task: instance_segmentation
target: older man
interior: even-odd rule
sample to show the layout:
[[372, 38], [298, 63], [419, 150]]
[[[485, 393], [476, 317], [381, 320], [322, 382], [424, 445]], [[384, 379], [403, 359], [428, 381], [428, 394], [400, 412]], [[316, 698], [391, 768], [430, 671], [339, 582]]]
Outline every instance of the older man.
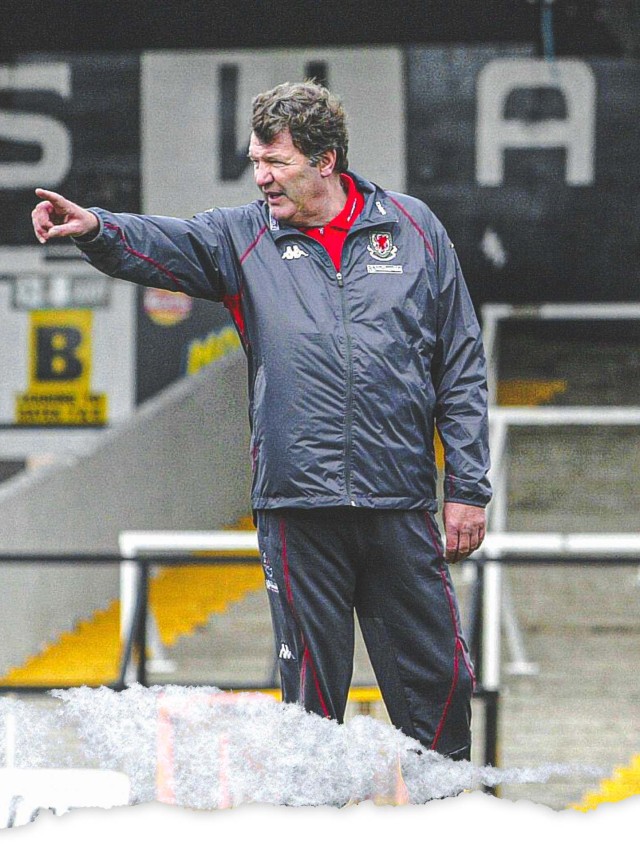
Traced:
[[[392, 723], [427, 747], [459, 760], [470, 755], [470, 701], [474, 677], [446, 562], [464, 558], [482, 543], [489, 497], [485, 370], [480, 331], [452, 243], [428, 206], [415, 198], [383, 190], [348, 170], [346, 117], [340, 101], [320, 85], [305, 83], [279, 86], [254, 98], [249, 156], [262, 198], [240, 207], [211, 209], [188, 220], [112, 213], [98, 208], [85, 209], [50, 191], [36, 190], [42, 200], [32, 215], [39, 242], [71, 235], [92, 265], [112, 276], [225, 303], [231, 313], [248, 357], [250, 391], [252, 494], [285, 700], [342, 721], [352, 674], [355, 609]], [[433, 445], [436, 426], [445, 448], [444, 508], [445, 546], [436, 525], [436, 468]]]

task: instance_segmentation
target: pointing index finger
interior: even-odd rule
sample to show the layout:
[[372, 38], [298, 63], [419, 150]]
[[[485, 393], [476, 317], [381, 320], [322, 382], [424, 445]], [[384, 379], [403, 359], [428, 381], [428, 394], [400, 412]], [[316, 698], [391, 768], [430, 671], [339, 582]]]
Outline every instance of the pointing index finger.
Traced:
[[61, 204], [65, 203], [66, 199], [61, 195], [59, 193], [41, 188], [35, 188], [35, 194], [42, 199], [47, 200], [54, 203]]

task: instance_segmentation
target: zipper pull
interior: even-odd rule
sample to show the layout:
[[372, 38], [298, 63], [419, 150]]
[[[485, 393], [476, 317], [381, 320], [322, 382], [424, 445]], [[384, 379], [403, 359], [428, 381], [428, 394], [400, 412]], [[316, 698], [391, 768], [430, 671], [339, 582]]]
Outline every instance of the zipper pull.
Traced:
[[341, 273], [337, 271], [336, 276], [339, 288], [344, 286], [343, 277]]

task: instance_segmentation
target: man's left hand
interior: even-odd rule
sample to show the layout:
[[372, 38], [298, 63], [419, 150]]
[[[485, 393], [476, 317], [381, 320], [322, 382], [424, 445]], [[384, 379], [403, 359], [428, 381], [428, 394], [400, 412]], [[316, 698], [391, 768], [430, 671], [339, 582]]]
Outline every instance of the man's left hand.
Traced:
[[452, 502], [444, 502], [443, 517], [446, 539], [446, 561], [454, 563], [465, 559], [479, 547], [484, 539], [486, 528], [486, 513], [484, 508], [470, 505]]

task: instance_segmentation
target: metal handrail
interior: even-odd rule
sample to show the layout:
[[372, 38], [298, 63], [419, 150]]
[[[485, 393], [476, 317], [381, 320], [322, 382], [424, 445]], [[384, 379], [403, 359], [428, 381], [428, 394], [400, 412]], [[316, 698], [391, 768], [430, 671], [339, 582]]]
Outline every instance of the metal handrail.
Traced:
[[[539, 534], [497, 533], [488, 534], [482, 547], [466, 561], [477, 568], [471, 596], [467, 634], [478, 679], [474, 697], [483, 700], [485, 707], [484, 742], [484, 763], [496, 766], [498, 742], [500, 679], [494, 676], [496, 661], [492, 658], [499, 654], [499, 644], [489, 638], [487, 628], [495, 635], [500, 629], [500, 613], [495, 607], [495, 589], [493, 593], [493, 609], [486, 607], [486, 593], [491, 587], [487, 580], [494, 566], [504, 564], [539, 566], [578, 565], [582, 567], [615, 567], [636, 566], [640, 565], [640, 534], [623, 535]], [[124, 690], [132, 681], [147, 686], [146, 656], [147, 645], [148, 579], [150, 569], [159, 563], [165, 565], [201, 564], [203, 565], [260, 563], [259, 552], [211, 552], [206, 555], [197, 555], [188, 550], [170, 552], [157, 549], [152, 553], [123, 554], [105, 553], [0, 553], [0, 565], [14, 563], [52, 566], [73, 563], [110, 566], [117, 564], [133, 567], [135, 576], [133, 608], [126, 632], [116, 681], [106, 685], [115, 690]], [[274, 680], [262, 684], [218, 685], [222, 689], [265, 691], [278, 689]], [[24, 692], [37, 693], [50, 690], [57, 685], [28, 686], [0, 685], [0, 692]], [[129, 678], [135, 656], [134, 681]], [[241, 551], [237, 544], [231, 550]], [[487, 668], [493, 671], [485, 678]]]

